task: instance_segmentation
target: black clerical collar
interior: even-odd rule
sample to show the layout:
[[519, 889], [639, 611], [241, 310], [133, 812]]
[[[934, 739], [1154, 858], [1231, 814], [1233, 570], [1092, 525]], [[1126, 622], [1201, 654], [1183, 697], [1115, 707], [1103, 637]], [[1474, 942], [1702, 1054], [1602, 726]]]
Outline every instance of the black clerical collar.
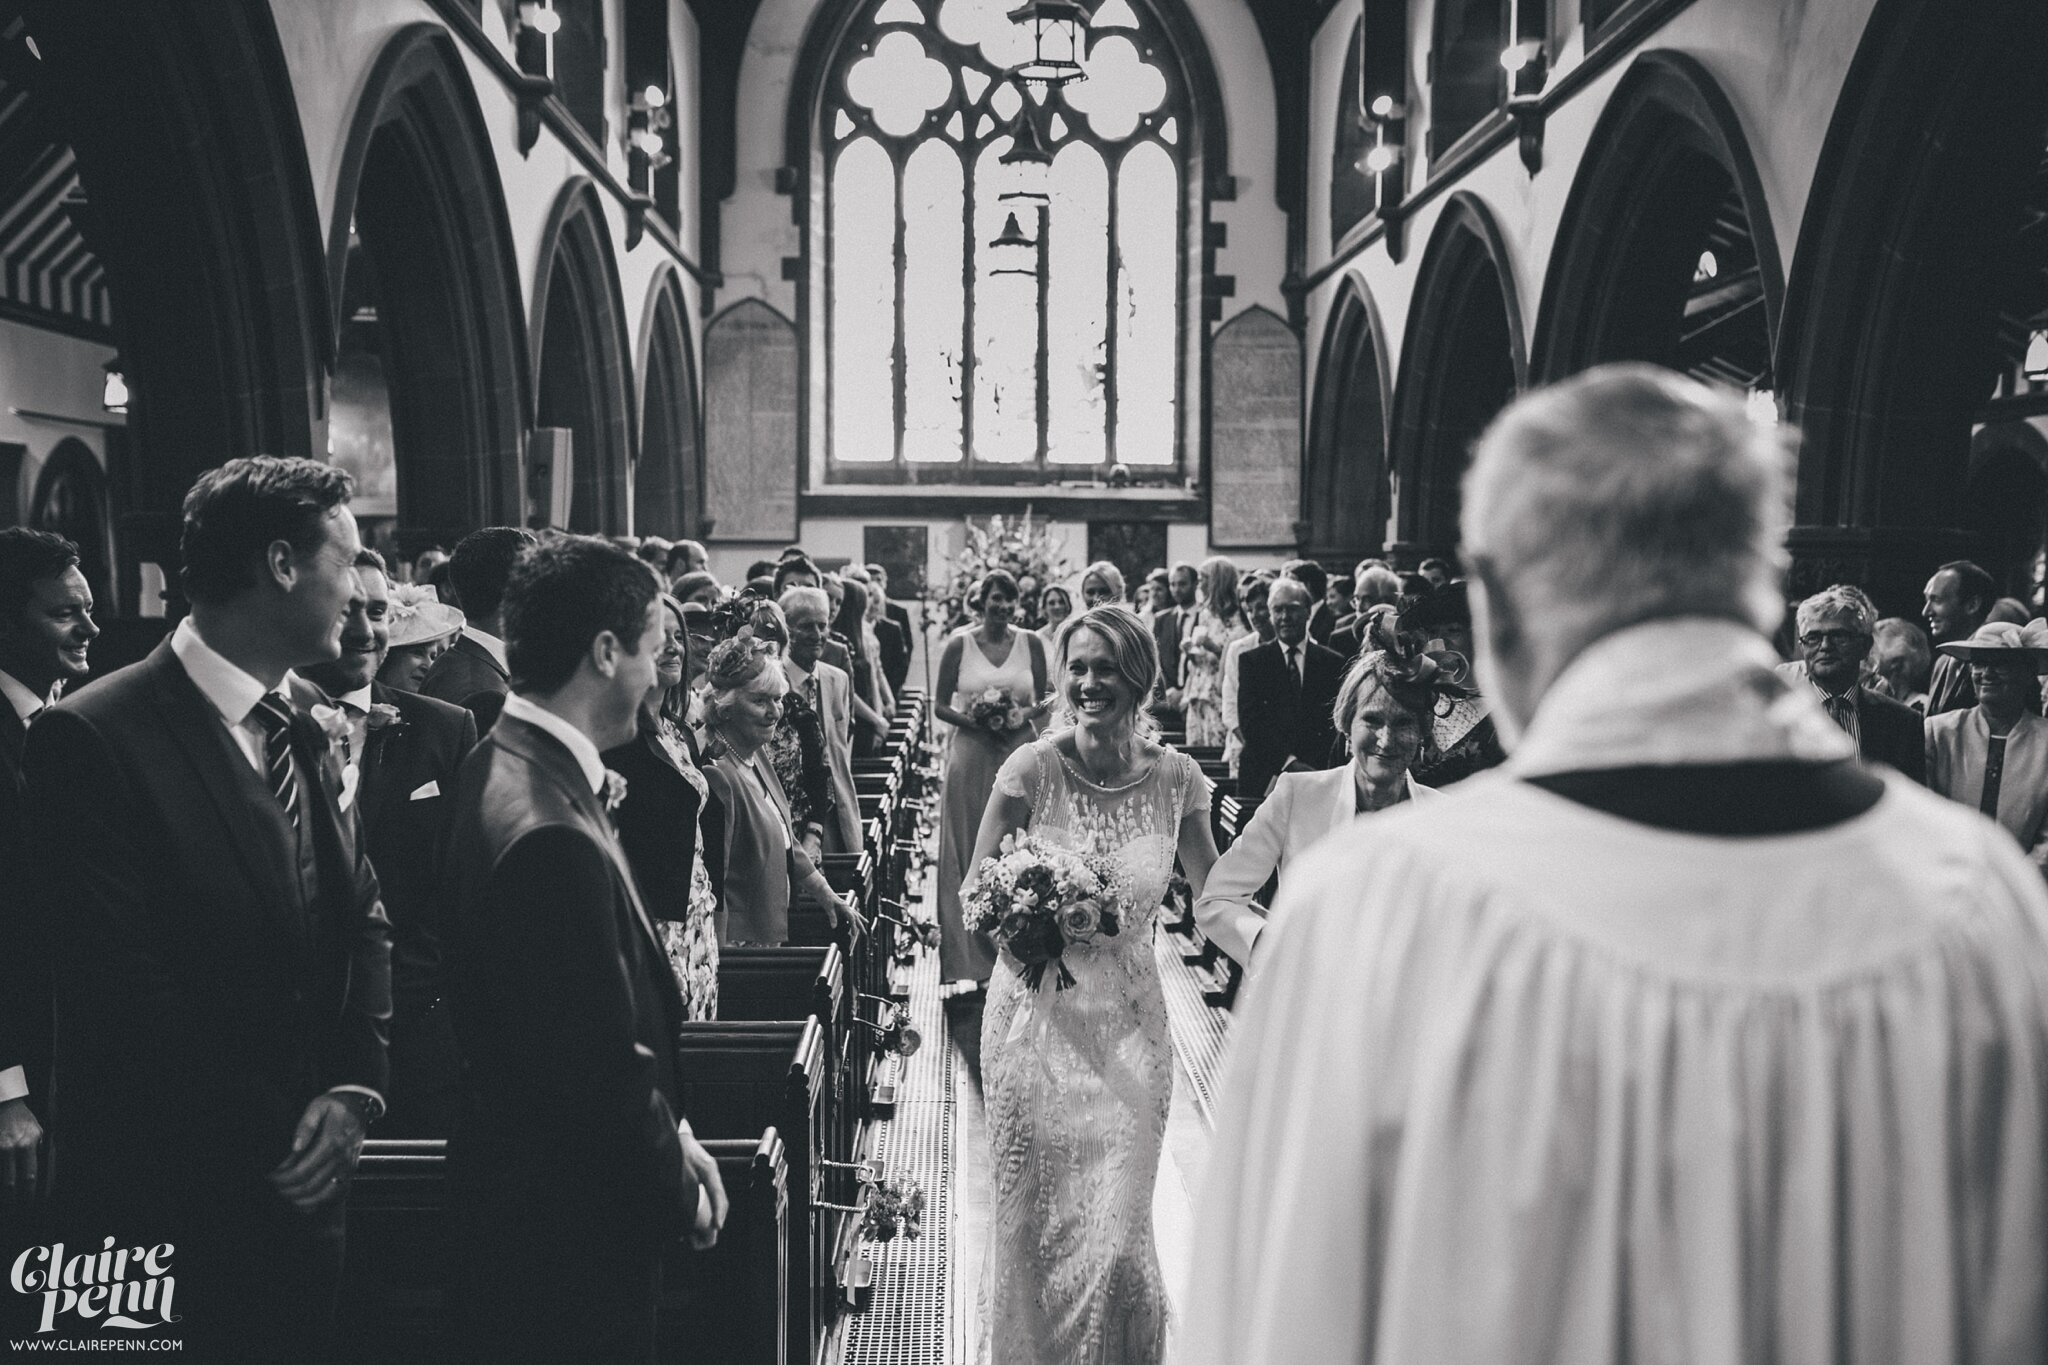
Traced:
[[1835, 826], [1868, 812], [1883, 795], [1884, 782], [1851, 760], [1826, 763], [1776, 760], [1725, 764], [1654, 767], [1648, 766], [1547, 774], [1524, 780], [1555, 795], [1630, 821], [1662, 829], [1695, 834], [1748, 837], [1801, 833]]

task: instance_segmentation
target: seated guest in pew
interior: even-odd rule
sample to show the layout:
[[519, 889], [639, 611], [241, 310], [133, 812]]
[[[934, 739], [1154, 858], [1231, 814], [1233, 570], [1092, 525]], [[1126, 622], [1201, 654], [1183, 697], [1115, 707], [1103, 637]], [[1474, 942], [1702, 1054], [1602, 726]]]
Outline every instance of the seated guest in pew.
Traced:
[[98, 1249], [104, 1237], [175, 1247], [177, 1334], [196, 1359], [269, 1362], [325, 1357], [344, 1255], [346, 1194], [366, 1128], [383, 1113], [390, 1011], [389, 928], [356, 819], [339, 808], [342, 779], [320, 727], [286, 699], [290, 672], [336, 658], [350, 601], [361, 593], [349, 474], [324, 462], [263, 457], [232, 459], [199, 477], [183, 501], [182, 580], [193, 611], [145, 661], [117, 671], [39, 714], [24, 749], [30, 883], [55, 890], [44, 925], [57, 984], [56, 1089], [65, 1243]]
[[2036, 670], [2048, 660], [2048, 651], [2032, 646], [2020, 626], [2000, 622], [1981, 625], [1967, 640], [1946, 642], [1936, 647], [1939, 653], [1966, 666], [1976, 704], [1930, 717], [1925, 722], [1926, 780], [1932, 789], [1997, 821], [2016, 840], [2036, 866], [2048, 871], [2048, 722], [2040, 715], [2041, 689]]
[[1513, 754], [1506, 769], [1361, 823], [1290, 868], [1235, 1024], [1179, 1337], [1186, 1365], [1363, 1361], [1610, 1365], [1645, 1361], [1912, 1364], [2048, 1360], [2048, 887], [2003, 831], [1891, 771], [1868, 767], [1814, 697], [1773, 671], [1792, 497], [1789, 438], [1738, 396], [1647, 365], [1603, 366], [1517, 400], [1482, 437], [1463, 484], [1461, 553], [1471, 570], [1483, 676]]
[[490, 731], [510, 687], [507, 655], [503, 640], [502, 601], [508, 576], [518, 555], [536, 540], [532, 532], [516, 527], [487, 527], [471, 533], [459, 541], [448, 566], [458, 605], [465, 614], [465, 624], [454, 645], [437, 659], [418, 687], [423, 694], [466, 707], [475, 715], [480, 736]]
[[369, 858], [377, 874], [391, 928], [392, 1007], [388, 1112], [376, 1131], [380, 1138], [445, 1138], [451, 1133], [459, 1104], [461, 1067], [443, 972], [441, 859], [446, 846], [457, 771], [477, 740], [474, 718], [467, 709], [376, 682], [389, 637], [390, 593], [384, 562], [376, 551], [363, 550], [355, 567], [363, 590], [344, 621], [339, 659], [298, 670], [298, 678], [316, 692], [314, 716], [328, 726], [332, 747], [344, 777], [343, 798], [360, 817]]
[[390, 639], [377, 673], [377, 682], [386, 689], [417, 694], [432, 665], [452, 644], [465, 625], [462, 612], [439, 601], [434, 589], [425, 585], [389, 583], [389, 605], [385, 625]]
[[1281, 772], [1329, 769], [1338, 738], [1330, 718], [1344, 675], [1344, 661], [1337, 653], [1307, 638], [1311, 603], [1307, 588], [1298, 579], [1283, 576], [1268, 590], [1268, 610], [1274, 624], [1275, 640], [1247, 651], [1239, 664], [1238, 725], [1245, 741], [1239, 758], [1239, 798], [1248, 806], [1258, 804]]
[[625, 793], [612, 814], [644, 905], [652, 918], [681, 994], [684, 1020], [697, 1021], [717, 1018], [718, 932], [716, 922], [717, 899], [703, 851], [703, 817], [710, 793], [686, 725], [690, 646], [682, 604], [666, 593], [661, 595], [662, 639], [656, 658], [656, 682], [640, 705], [635, 737], [603, 753], [605, 765], [624, 779]]
[[1431, 744], [1431, 726], [1438, 704], [1463, 692], [1436, 658], [1386, 632], [1375, 642], [1382, 644], [1352, 664], [1339, 691], [1332, 720], [1351, 751], [1351, 762], [1336, 770], [1282, 773], [1244, 830], [1216, 862], [1193, 913], [1205, 937], [1247, 969], [1267, 913], [1254, 899], [1277, 873], [1284, 879], [1289, 865], [1307, 850], [1360, 817], [1409, 800], [1430, 800], [1438, 794], [1414, 781], [1411, 770]]
[[860, 915], [831, 887], [793, 830], [788, 800], [765, 751], [773, 741], [783, 714], [788, 685], [775, 645], [756, 635], [741, 635], [720, 644], [710, 654], [707, 675], [712, 763], [706, 775], [724, 821], [724, 889], [720, 907], [721, 944], [777, 947], [789, 939], [789, 908], [793, 894], [801, 890], [820, 903], [835, 924], [848, 924], [856, 935], [866, 927]]
[[520, 685], [459, 775], [448, 867], [456, 1020], [467, 1065], [463, 1113], [448, 1151], [449, 1289], [455, 1340], [474, 1362], [653, 1361], [662, 1247], [685, 1234], [700, 1248], [715, 1242], [726, 1208], [717, 1168], [678, 1112], [677, 1034], [684, 1017], [674, 977], [610, 822], [619, 784], [599, 755], [634, 738], [641, 708], [654, 684], [665, 632], [656, 574], [628, 552], [596, 538], [566, 535], [526, 550], [510, 573], [504, 609], [508, 662]]

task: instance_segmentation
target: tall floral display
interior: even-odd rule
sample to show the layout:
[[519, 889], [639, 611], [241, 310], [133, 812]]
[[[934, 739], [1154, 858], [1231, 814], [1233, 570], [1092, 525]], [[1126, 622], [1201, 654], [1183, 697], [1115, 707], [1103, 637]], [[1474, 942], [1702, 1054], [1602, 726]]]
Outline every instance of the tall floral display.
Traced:
[[926, 618], [934, 632], [946, 634], [969, 623], [975, 586], [988, 571], [1000, 568], [1014, 576], [1027, 606], [1043, 586], [1062, 580], [1070, 572], [1063, 538], [1054, 534], [1048, 521], [1036, 518], [1029, 507], [1020, 515], [995, 514], [985, 518], [965, 517], [960, 547], [949, 558], [943, 591]]

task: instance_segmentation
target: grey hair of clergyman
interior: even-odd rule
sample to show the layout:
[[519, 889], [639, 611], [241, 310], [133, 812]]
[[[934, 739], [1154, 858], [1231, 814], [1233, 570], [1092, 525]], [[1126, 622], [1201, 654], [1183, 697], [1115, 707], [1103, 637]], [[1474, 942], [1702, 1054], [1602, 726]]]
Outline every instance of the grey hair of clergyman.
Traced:
[[1797, 633], [1804, 634], [1809, 626], [1823, 618], [1843, 620], [1864, 638], [1871, 638], [1879, 615], [1874, 604], [1863, 590], [1852, 585], [1834, 584], [1799, 602], [1794, 616]]
[[1508, 594], [1524, 619], [1557, 636], [1584, 643], [1632, 623], [1688, 615], [1739, 620], [1768, 634], [1782, 617], [1780, 590], [1790, 518], [1790, 441], [1781, 427], [1755, 418], [1742, 398], [1652, 365], [1626, 364], [1598, 367], [1517, 401], [1498, 417], [1480, 441], [1463, 485], [1463, 558], [1490, 571], [1488, 588]]

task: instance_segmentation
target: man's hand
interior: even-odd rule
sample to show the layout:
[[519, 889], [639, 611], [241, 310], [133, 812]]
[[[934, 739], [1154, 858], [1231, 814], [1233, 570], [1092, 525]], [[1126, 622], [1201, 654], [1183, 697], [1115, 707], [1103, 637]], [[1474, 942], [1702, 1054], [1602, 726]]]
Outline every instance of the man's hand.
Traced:
[[28, 1204], [47, 1192], [42, 1176], [44, 1132], [24, 1097], [0, 1102], [0, 1206]]
[[727, 1218], [729, 1207], [716, 1161], [687, 1130], [680, 1134], [684, 1170], [695, 1179], [701, 1192], [696, 1220], [689, 1236], [691, 1247], [700, 1250], [708, 1249], [715, 1244]]
[[309, 1103], [295, 1132], [290, 1156], [267, 1177], [283, 1198], [300, 1213], [310, 1213], [345, 1194], [365, 1135], [363, 1122], [353, 1107], [333, 1094], [323, 1094]]

